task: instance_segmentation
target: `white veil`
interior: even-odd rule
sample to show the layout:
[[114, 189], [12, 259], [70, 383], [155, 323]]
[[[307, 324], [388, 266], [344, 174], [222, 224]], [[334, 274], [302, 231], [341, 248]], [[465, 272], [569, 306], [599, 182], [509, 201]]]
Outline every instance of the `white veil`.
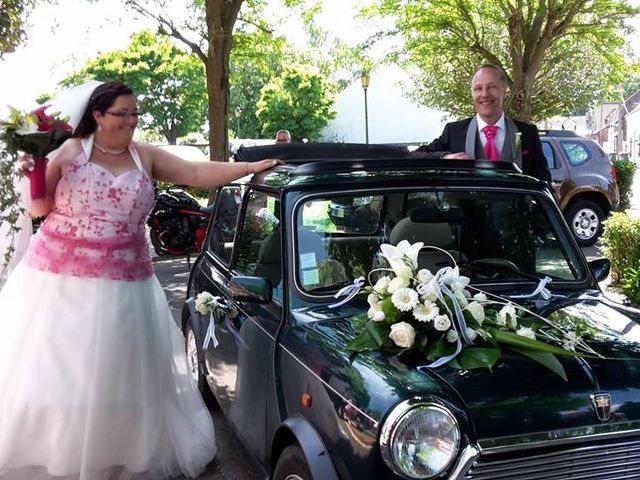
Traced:
[[[32, 223], [29, 215], [30, 197], [29, 181], [27, 177], [15, 175], [14, 186], [16, 192], [20, 193], [20, 205], [26, 213], [18, 216], [16, 226], [20, 227], [20, 231], [14, 235], [9, 234], [9, 224], [0, 223], [0, 287], [2, 286], [6, 277], [19, 261], [27, 247], [32, 233]], [[47, 113], [59, 112], [63, 116], [69, 116], [68, 122], [75, 130], [85, 111], [92, 93], [101, 82], [92, 80], [85, 83], [62, 91], [56, 95], [48, 102]], [[4, 255], [12, 245], [14, 249], [11, 259], [8, 264], [4, 266]]]

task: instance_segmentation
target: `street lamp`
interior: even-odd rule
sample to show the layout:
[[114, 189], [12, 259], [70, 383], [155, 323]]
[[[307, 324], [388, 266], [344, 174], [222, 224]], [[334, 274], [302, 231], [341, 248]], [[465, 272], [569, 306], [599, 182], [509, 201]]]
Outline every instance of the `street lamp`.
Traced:
[[235, 114], [237, 121], [237, 127], [236, 134], [237, 138], [240, 138], [240, 119], [242, 112], [242, 110], [240, 106], [238, 104], [235, 109]]
[[365, 134], [366, 144], [370, 143], [369, 142], [368, 121], [368, 113], [367, 94], [367, 90], [369, 86], [370, 80], [369, 75], [363, 72], [360, 78], [362, 87], [364, 92], [364, 98], [365, 120]]

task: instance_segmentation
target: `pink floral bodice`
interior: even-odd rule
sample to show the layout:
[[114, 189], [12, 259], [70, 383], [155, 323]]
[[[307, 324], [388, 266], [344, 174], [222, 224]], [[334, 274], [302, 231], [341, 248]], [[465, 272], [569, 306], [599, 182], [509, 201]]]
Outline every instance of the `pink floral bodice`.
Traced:
[[86, 150], [78, 155], [63, 174], [56, 188], [54, 207], [33, 237], [24, 258], [28, 265], [41, 270], [74, 276], [134, 281], [148, 278], [154, 273], [145, 233], [145, 221], [154, 201], [154, 189], [151, 180], [142, 167], [136, 150], [130, 146], [130, 151], [136, 163], [137, 168], [116, 176], [101, 166], [89, 162], [91, 142]]

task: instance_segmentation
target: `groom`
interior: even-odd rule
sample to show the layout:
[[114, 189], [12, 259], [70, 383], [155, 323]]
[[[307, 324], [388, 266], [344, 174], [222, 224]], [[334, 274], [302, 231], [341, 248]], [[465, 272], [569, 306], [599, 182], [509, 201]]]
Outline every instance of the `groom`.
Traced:
[[[504, 72], [497, 66], [486, 64], [477, 69], [472, 79], [471, 86], [473, 101], [477, 116], [446, 124], [441, 136], [429, 144], [419, 147], [411, 157], [433, 159], [441, 158], [460, 159], [485, 159], [515, 162], [524, 173], [548, 182], [551, 177], [543, 154], [537, 126], [513, 120], [503, 113], [503, 102], [507, 92], [507, 81]], [[513, 154], [517, 149], [514, 141], [516, 132], [521, 132], [522, 161]]]

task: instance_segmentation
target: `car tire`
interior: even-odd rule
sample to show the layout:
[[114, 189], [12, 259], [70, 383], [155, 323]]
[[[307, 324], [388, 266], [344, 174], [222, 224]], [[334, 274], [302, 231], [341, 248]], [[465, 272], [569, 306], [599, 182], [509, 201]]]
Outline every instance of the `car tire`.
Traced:
[[275, 480], [312, 480], [312, 476], [302, 449], [298, 444], [292, 444], [284, 449], [278, 459], [272, 479]]
[[603, 211], [597, 203], [589, 200], [579, 200], [571, 204], [565, 213], [565, 218], [571, 229], [571, 230], [579, 245], [584, 247], [594, 245], [602, 233], [603, 227], [603, 222], [605, 218]]
[[185, 350], [189, 372], [194, 380], [206, 406], [212, 409], [218, 409], [218, 404], [207, 382], [206, 375], [206, 367], [202, 360], [203, 356], [200, 345], [198, 343], [192, 323], [188, 321], [185, 332]]

